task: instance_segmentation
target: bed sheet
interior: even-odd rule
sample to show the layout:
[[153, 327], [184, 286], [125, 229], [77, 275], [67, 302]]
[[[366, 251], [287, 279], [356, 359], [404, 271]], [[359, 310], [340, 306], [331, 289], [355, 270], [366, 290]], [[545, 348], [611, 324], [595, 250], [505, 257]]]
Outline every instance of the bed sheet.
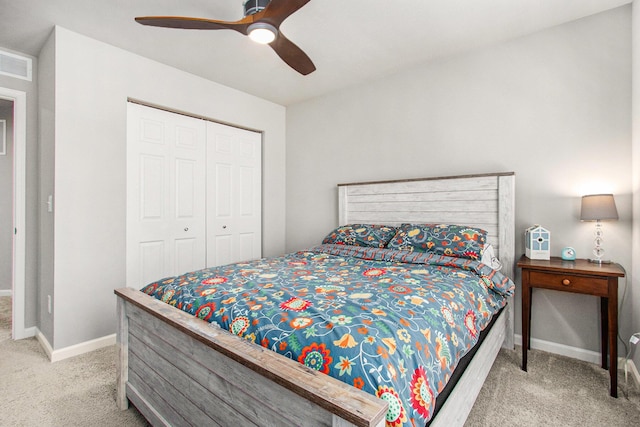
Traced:
[[461, 357], [475, 345], [481, 332], [513, 293], [514, 285], [509, 278], [479, 262], [468, 259], [393, 250], [331, 245], [321, 245], [311, 249], [282, 256], [212, 268], [164, 279], [145, 286], [142, 291], [178, 308], [301, 363], [386, 400], [390, 405], [385, 419], [388, 426], [422, 425], [431, 418], [438, 393], [443, 389]]

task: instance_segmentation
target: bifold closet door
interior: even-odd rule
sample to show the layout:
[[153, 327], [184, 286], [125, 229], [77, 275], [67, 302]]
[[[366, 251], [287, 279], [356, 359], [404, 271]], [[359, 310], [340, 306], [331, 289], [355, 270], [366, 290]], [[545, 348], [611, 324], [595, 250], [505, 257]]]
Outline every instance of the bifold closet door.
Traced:
[[261, 258], [261, 134], [207, 121], [207, 267], [210, 267]]
[[206, 121], [132, 103], [128, 103], [127, 122], [127, 286], [137, 288], [161, 278], [204, 268], [206, 260], [206, 190]]

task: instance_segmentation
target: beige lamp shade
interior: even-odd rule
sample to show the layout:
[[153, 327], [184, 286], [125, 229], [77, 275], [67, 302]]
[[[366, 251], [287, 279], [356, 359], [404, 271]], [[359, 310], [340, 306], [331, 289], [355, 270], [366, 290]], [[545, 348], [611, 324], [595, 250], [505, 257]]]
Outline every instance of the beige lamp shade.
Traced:
[[618, 220], [618, 215], [613, 194], [598, 194], [596, 195], [587, 195], [582, 197], [581, 210], [581, 215], [580, 219], [583, 221], [615, 220]]

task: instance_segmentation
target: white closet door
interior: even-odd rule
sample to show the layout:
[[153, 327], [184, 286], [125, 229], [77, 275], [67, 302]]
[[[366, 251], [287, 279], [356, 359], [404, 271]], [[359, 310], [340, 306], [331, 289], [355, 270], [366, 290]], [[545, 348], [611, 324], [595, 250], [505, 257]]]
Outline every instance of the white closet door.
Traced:
[[206, 165], [206, 121], [135, 104], [129, 102], [127, 115], [127, 286], [138, 288], [158, 279], [204, 268], [206, 257], [205, 181]]
[[261, 134], [215, 123], [207, 122], [207, 267], [211, 267], [260, 258], [261, 250]]

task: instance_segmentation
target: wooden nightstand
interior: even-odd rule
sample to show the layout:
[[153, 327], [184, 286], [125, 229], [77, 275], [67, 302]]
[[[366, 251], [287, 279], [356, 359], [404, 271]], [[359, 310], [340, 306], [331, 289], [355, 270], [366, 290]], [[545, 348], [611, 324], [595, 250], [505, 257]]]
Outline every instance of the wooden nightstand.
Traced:
[[[549, 260], [531, 260], [523, 255], [516, 265], [522, 269], [522, 335], [523, 351], [522, 370], [527, 371], [527, 351], [530, 347], [531, 301], [531, 291], [534, 287], [599, 296], [601, 311], [601, 346], [602, 368], [609, 369], [610, 377], [610, 393], [611, 397], [617, 397], [617, 344], [618, 322], [618, 278], [625, 276], [625, 270], [618, 264], [595, 264], [583, 259], [572, 261], [565, 261], [557, 257], [553, 257]], [[607, 353], [610, 357], [607, 364]]]

